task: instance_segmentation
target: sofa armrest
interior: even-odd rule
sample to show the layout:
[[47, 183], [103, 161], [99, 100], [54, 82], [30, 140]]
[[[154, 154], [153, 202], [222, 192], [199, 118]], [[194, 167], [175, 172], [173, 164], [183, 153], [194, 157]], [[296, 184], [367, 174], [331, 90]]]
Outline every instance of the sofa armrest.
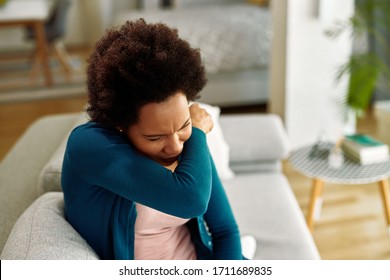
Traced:
[[19, 139], [17, 142], [0, 163], [0, 253], [14, 224], [18, 218], [23, 212], [39, 195], [36, 186], [40, 172], [63, 139], [72, 127], [79, 114], [66, 114], [60, 115], [44, 117], [34, 122]]
[[220, 122], [224, 135], [226, 141], [230, 148], [230, 161], [232, 165], [239, 163], [247, 162], [258, 163], [262, 162], [263, 164], [279, 162], [289, 154], [289, 144], [285, 129], [279, 116], [272, 114], [235, 114], [233, 115], [221, 115]]

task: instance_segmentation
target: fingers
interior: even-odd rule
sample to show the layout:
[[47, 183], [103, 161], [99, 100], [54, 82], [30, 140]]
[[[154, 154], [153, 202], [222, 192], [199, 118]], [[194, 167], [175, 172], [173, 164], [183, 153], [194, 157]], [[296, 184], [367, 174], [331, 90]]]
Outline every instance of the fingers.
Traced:
[[192, 123], [193, 126], [198, 128], [207, 133], [211, 131], [214, 125], [213, 121], [209, 113], [204, 109], [199, 106], [199, 104], [195, 103], [189, 106]]

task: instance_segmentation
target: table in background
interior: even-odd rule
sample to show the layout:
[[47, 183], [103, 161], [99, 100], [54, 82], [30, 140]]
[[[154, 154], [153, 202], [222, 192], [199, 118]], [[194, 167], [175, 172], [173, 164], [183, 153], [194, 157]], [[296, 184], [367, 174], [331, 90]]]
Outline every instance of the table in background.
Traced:
[[328, 152], [334, 147], [334, 143], [324, 143], [321, 148], [313, 153], [313, 146], [306, 146], [293, 151], [289, 157], [289, 161], [294, 168], [306, 176], [312, 178], [312, 185], [311, 196], [307, 216], [307, 223], [310, 230], [313, 231], [313, 219], [316, 213], [318, 218], [322, 202], [321, 194], [322, 196], [324, 182], [340, 184], [358, 184], [379, 183], [388, 229], [388, 233], [390, 236], [390, 197], [389, 186], [390, 164], [390, 160], [382, 163], [366, 165], [361, 165], [347, 157], [344, 157], [344, 164], [339, 168], [330, 168], [328, 164]]
[[11, 0], [0, 8], [0, 27], [21, 26], [31, 27], [34, 29], [37, 49], [44, 71], [45, 80], [46, 86], [51, 86], [53, 83], [51, 71], [49, 65], [48, 48], [45, 33], [44, 25], [50, 10], [49, 4], [47, 0]]

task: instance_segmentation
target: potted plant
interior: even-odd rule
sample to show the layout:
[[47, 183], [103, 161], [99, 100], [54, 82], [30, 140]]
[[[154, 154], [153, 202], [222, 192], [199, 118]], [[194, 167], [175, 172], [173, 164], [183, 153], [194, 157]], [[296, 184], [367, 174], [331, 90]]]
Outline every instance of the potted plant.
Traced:
[[389, 92], [390, 88], [390, 0], [355, 0], [355, 14], [346, 22], [338, 23], [331, 29], [325, 32], [332, 37], [336, 37], [343, 32], [350, 31], [353, 39], [361, 38], [366, 35], [368, 46], [364, 52], [353, 52], [346, 64], [342, 65], [337, 74], [337, 81], [346, 75], [349, 75], [349, 79], [348, 86], [344, 101], [344, 106], [345, 112], [352, 111], [356, 117], [362, 117], [372, 102], [374, 93], [377, 91], [386, 92], [390, 98]]

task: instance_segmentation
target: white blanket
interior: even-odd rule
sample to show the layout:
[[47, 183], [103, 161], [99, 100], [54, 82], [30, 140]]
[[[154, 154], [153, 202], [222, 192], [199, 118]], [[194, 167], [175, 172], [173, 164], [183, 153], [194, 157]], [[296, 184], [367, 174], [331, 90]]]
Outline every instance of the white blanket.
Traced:
[[188, 41], [192, 47], [200, 49], [207, 73], [214, 73], [222, 71], [235, 71], [235, 70], [267, 66], [269, 62], [272, 31], [271, 26], [271, 15], [269, 9], [250, 5], [227, 5], [225, 6], [216, 6], [200, 8], [147, 11], [128, 11], [120, 13], [115, 17], [114, 24], [117, 25], [121, 24], [128, 20], [134, 20], [139, 18], [143, 18], [148, 22], [161, 22], [165, 23], [169, 26], [177, 28], [179, 33], [180, 37]]

